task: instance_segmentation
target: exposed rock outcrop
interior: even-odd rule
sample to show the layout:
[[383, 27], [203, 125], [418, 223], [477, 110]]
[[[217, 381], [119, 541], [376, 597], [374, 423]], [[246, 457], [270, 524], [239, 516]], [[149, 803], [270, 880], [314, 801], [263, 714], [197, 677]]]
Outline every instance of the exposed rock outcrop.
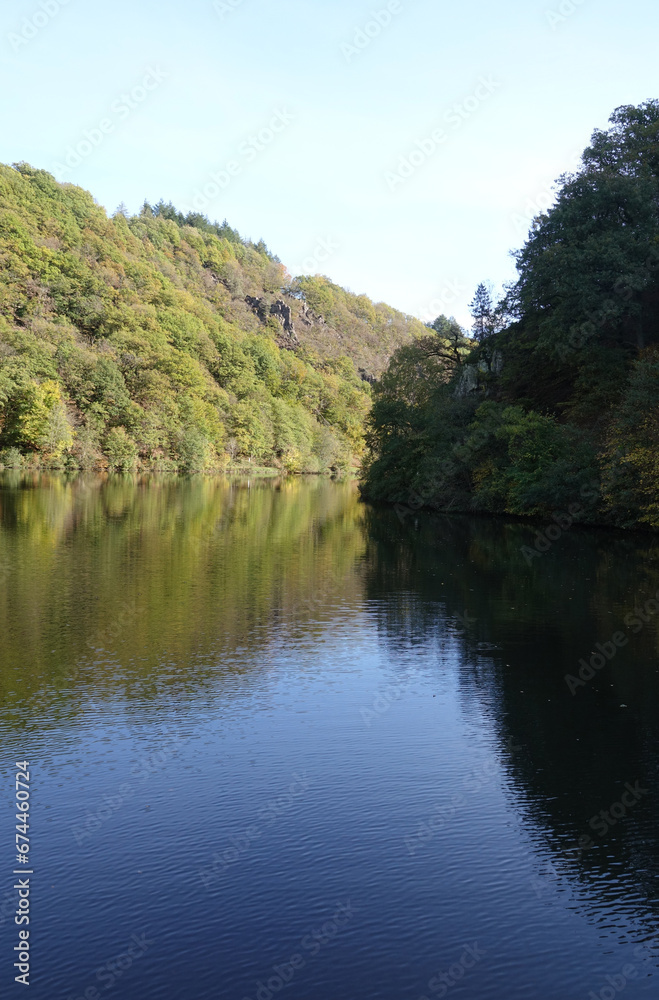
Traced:
[[310, 307], [303, 301], [300, 316], [300, 320], [309, 327], [315, 324], [323, 325], [327, 322], [324, 317], [315, 313]]
[[266, 305], [263, 299], [255, 296], [251, 296], [247, 295], [245, 301], [257, 315], [261, 322], [265, 323], [267, 316]]
[[268, 316], [273, 316], [282, 324], [284, 331], [288, 334], [290, 338], [297, 340], [294, 327], [291, 307], [287, 303], [280, 299], [273, 302], [269, 307], [265, 299], [254, 296], [246, 296], [245, 301], [257, 315], [263, 324], [267, 321]]
[[292, 314], [291, 307], [281, 300], [277, 300], [270, 306], [270, 313], [282, 322], [285, 331], [293, 336], [295, 332], [292, 320]]
[[503, 368], [503, 356], [500, 350], [487, 350], [477, 363], [463, 366], [455, 391], [455, 395], [462, 398], [476, 391], [483, 391], [487, 395], [487, 386], [484, 382], [483, 376], [499, 375]]

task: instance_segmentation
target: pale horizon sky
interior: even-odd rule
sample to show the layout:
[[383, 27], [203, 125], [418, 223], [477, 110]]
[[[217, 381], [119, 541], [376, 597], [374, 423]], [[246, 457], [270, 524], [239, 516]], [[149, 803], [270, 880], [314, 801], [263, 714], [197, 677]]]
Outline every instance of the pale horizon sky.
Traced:
[[532, 216], [550, 200], [554, 179], [575, 165], [594, 128], [603, 128], [615, 107], [659, 97], [656, 66], [657, 7], [648, 0], [505, 0], [457, 5], [415, 0], [363, 4], [341, 0], [215, 0], [141, 2], [89, 0], [18, 0], [0, 13], [3, 101], [0, 161], [26, 161], [89, 190], [110, 214], [123, 201], [131, 212], [164, 198], [183, 210], [199, 208], [212, 219], [226, 219], [246, 237], [264, 240], [294, 274], [318, 271], [341, 285], [428, 320], [443, 312], [469, 326], [469, 304], [479, 281], [491, 282], [497, 291], [516, 274], [510, 252], [523, 244]]

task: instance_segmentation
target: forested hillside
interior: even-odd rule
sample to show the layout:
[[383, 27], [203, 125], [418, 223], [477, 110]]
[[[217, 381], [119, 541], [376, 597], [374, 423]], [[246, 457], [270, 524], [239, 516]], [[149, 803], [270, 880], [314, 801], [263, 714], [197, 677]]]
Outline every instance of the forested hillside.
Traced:
[[518, 280], [497, 308], [475, 310], [477, 341], [440, 331], [399, 349], [375, 391], [363, 492], [369, 498], [400, 503], [403, 513], [426, 505], [441, 510], [493, 512], [556, 519], [553, 535], [577, 521], [625, 526], [659, 527], [659, 100], [616, 109], [607, 131], [596, 131], [576, 173], [560, 179], [556, 205], [535, 221], [525, 246], [517, 253]]
[[424, 332], [423, 323], [344, 291], [320, 276], [294, 279], [264, 244], [245, 240], [227, 224], [218, 225], [199, 215], [182, 215], [170, 204], [146, 205], [132, 218], [121, 208], [110, 219], [88, 192], [69, 184], [59, 185], [49, 173], [22, 164], [0, 167], [0, 465], [201, 471], [261, 464], [291, 472], [337, 472], [355, 465], [363, 450], [364, 421], [370, 406], [370, 381], [382, 371], [392, 350]]

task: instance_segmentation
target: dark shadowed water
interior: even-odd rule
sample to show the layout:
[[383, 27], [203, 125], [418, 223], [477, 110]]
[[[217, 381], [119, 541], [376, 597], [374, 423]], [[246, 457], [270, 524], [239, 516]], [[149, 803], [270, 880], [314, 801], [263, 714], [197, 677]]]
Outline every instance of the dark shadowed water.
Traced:
[[408, 517], [358, 504], [355, 487], [323, 481], [239, 484], [210, 480], [28, 479], [4, 474], [0, 490], [0, 728], [2, 756], [0, 843], [0, 979], [3, 996], [21, 995], [12, 965], [17, 944], [13, 788], [16, 761], [31, 761], [30, 888], [31, 997], [35, 1000], [212, 1000], [368, 1000], [446, 997], [489, 1000], [650, 998], [659, 995], [658, 604], [647, 604], [659, 589], [659, 543], [650, 537], [569, 530], [528, 564], [537, 528], [486, 519]]

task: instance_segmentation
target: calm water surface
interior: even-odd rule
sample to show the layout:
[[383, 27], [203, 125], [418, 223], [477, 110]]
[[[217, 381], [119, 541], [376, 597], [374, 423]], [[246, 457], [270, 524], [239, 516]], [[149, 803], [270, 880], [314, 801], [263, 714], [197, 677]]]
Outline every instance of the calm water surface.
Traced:
[[[241, 484], [203, 480], [22, 478], [5, 473], [0, 486], [0, 728], [3, 772], [0, 835], [0, 977], [3, 995], [14, 995], [15, 910], [12, 788], [15, 760], [30, 759], [32, 784], [32, 998], [46, 1000], [189, 1000], [311, 1000], [415, 1000], [445, 996], [490, 1000], [655, 997], [659, 994], [658, 634], [653, 609], [641, 629], [624, 619], [659, 590], [659, 544], [650, 537], [571, 530], [529, 566], [521, 548], [533, 544], [536, 528], [486, 519], [399, 517], [359, 504], [353, 486], [321, 481]], [[564, 677], [620, 631], [628, 641], [588, 683], [571, 694]]]

